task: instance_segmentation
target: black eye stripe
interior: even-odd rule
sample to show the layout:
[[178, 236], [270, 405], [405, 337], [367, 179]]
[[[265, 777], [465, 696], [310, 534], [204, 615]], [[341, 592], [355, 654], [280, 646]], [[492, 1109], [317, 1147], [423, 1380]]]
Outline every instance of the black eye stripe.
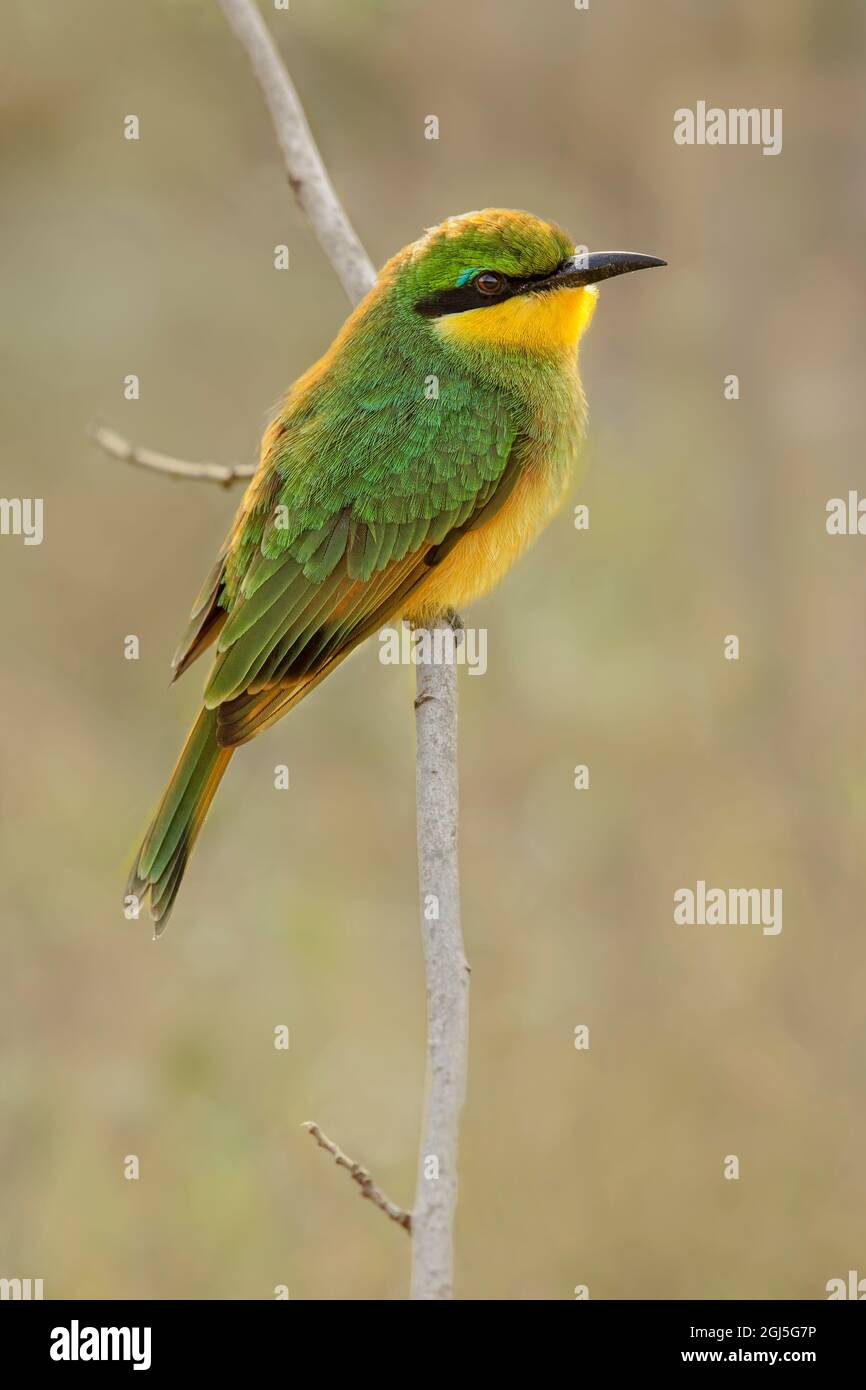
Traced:
[[480, 270], [478, 274], [495, 274], [503, 277], [503, 286], [496, 294], [482, 293], [476, 286], [477, 274], [464, 285], [441, 290], [417, 302], [414, 307], [418, 313], [430, 318], [498, 304], [528, 289], [549, 279], [558, 267], [551, 271], [546, 271], [523, 277], [509, 276], [492, 268]]

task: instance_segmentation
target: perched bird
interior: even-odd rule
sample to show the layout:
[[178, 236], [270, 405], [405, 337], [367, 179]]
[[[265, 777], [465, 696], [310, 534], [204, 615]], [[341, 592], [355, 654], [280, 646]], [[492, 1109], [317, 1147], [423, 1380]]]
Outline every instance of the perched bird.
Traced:
[[652, 256], [618, 252], [575, 255], [575, 244], [561, 229], [524, 212], [490, 209], [450, 218], [393, 256], [326, 354], [295, 383], [263, 439], [259, 463], [223, 547], [193, 606], [192, 618], [172, 661], [175, 678], [215, 642], [215, 653], [199, 714], [133, 866], [127, 889], [164, 930], [196, 837], [233, 751], [285, 715], [367, 637], [399, 616], [420, 625], [485, 593], [500, 579], [553, 515], [564, 496], [583, 431], [586, 407], [577, 368], [577, 344], [593, 317], [600, 280], [664, 263]]

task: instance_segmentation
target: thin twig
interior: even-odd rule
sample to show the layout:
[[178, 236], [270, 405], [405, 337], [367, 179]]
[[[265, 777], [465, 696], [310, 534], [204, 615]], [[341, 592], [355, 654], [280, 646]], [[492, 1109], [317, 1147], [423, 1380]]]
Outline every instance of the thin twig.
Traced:
[[350, 1158], [331, 1140], [324, 1134], [315, 1122], [307, 1121], [301, 1126], [316, 1140], [317, 1144], [332, 1156], [337, 1166], [345, 1168], [360, 1188], [362, 1197], [366, 1198], [408, 1232], [411, 1231], [412, 1218], [410, 1213], [401, 1208], [390, 1200], [375, 1183], [367, 1170]]
[[289, 183], [353, 305], [359, 302], [375, 282], [375, 271], [334, 189], [309, 127], [297, 93], [270, 34], [253, 0], [220, 0], [223, 11], [248, 55], [270, 112], [285, 164]]
[[[465, 959], [460, 920], [458, 842], [457, 672], [454, 642], [435, 640], [437, 628], [452, 636], [452, 623], [444, 618], [432, 625], [427, 643], [420, 637], [416, 703], [416, 803], [421, 925], [426, 964], [428, 1089], [413, 1218], [412, 1299], [437, 1300], [453, 1298], [453, 1226], [458, 1190], [457, 1172], [459, 1119], [465, 1095], [467, 1071], [469, 969]], [[445, 660], [435, 661], [437, 647]]]
[[122, 461], [171, 477], [213, 482], [228, 488], [238, 481], [248, 481], [256, 471], [255, 465], [224, 465], [208, 462], [194, 462], [182, 460], [147, 448], [135, 446], [115, 431], [105, 426], [90, 425], [88, 432], [91, 438], [108, 454]]

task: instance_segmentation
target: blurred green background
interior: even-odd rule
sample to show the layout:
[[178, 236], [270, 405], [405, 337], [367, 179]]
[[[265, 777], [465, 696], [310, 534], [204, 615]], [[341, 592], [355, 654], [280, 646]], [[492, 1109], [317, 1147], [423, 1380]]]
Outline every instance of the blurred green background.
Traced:
[[[289, 14], [266, 9], [338, 188], [376, 264], [443, 216], [487, 205], [525, 207], [568, 226], [578, 242], [663, 254], [671, 269], [607, 286], [581, 359], [592, 410], [584, 471], [564, 512], [501, 589], [463, 616], [489, 629], [489, 674], [460, 680], [464, 936], [472, 969], [470, 1084], [463, 1125], [456, 1290], [462, 1298], [561, 1299], [585, 1282], [592, 1297], [822, 1297], [827, 1279], [866, 1268], [866, 1065], [863, 829], [866, 540], [826, 536], [825, 501], [866, 483], [864, 457], [864, 9], [853, 0], [593, 2], [585, 13], [566, 0], [292, 0]], [[287, 186], [267, 115], [244, 54], [210, 0], [7, 0], [2, 18], [3, 495], [45, 498], [45, 543], [2, 537], [3, 932], [0, 947], [0, 1276], [43, 1277], [46, 1297], [251, 1298], [403, 1298], [410, 1246], [299, 1129], [313, 1117], [405, 1205], [412, 1204], [423, 1078], [424, 989], [415, 877], [412, 672], [378, 664], [375, 642], [356, 654], [314, 697], [232, 763], [163, 941], [119, 909], [127, 864], [195, 711], [203, 670], [168, 690], [168, 659], [239, 498], [216, 487], [167, 481], [103, 458], [85, 438], [88, 421], [101, 418], [137, 442], [193, 459], [250, 461], [274, 401], [333, 338], [347, 305]], [[676, 147], [672, 113], [697, 102], [784, 108], [784, 150]], [[784, 931], [674, 926], [672, 892], [702, 878], [712, 885], [784, 889]], [[274, 764], [290, 765], [291, 791], [273, 790]], [[590, 531], [573, 530], [574, 503], [590, 506]], [[273, 269], [275, 244], [290, 245], [291, 271]], [[573, 790], [574, 764], [589, 764], [591, 789]], [[740, 636], [740, 662], [723, 660], [725, 634]], [[126, 374], [140, 375], [141, 401], [123, 400]], [[140, 116], [141, 140], [121, 138], [126, 114]], [[140, 1156], [141, 1180], [123, 1179], [124, 1155]], [[723, 1180], [726, 1154], [739, 1155], [741, 1180]], [[275, 1025], [291, 1028], [290, 1051], [274, 1051]], [[726, 374], [740, 375], [741, 399], [723, 399]], [[590, 1051], [573, 1049], [578, 1023], [590, 1026]], [[122, 657], [129, 633], [140, 636], [141, 660]], [[439, 142], [423, 138], [427, 114], [440, 117]]]

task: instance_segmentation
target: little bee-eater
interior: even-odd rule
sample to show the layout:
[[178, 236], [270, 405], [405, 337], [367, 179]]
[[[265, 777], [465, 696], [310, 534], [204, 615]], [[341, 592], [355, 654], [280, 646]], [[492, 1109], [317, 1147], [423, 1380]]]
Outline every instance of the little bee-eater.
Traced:
[[565, 492], [582, 435], [586, 409], [577, 367], [577, 346], [593, 315], [600, 280], [664, 263], [652, 256], [619, 252], [576, 255], [573, 241], [560, 229], [524, 212], [492, 209], [450, 218], [392, 257], [323, 358], [295, 383], [262, 442], [260, 460], [224, 545], [193, 606], [192, 618], [172, 662], [175, 678], [216, 642], [202, 707], [134, 864], [126, 893], [142, 903], [149, 893], [151, 917], [163, 930], [204, 817], [234, 750], [285, 715], [367, 637], [400, 616], [420, 625], [485, 593], [502, 577], [556, 511]]

